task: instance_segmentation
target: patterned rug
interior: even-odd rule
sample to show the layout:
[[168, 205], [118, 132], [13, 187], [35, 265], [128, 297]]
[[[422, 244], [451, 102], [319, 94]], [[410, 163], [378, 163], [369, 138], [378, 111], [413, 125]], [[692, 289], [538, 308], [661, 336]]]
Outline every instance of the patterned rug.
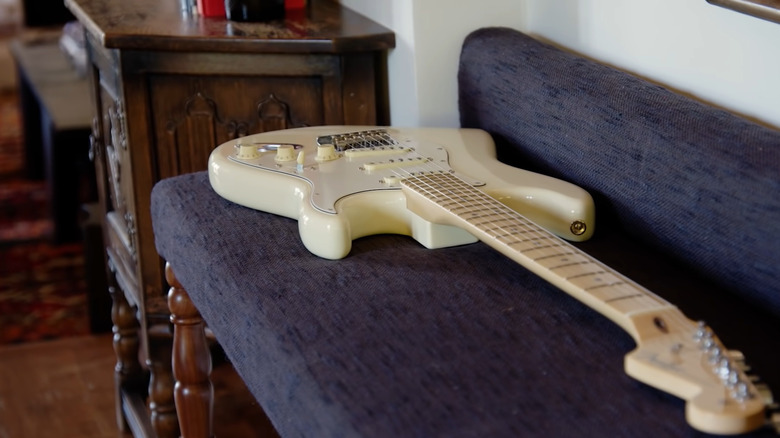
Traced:
[[46, 191], [45, 183], [41, 181], [28, 181], [20, 179], [11, 179], [7, 180], [0, 180], [0, 244], [4, 244], [34, 240], [48, 237], [53, 229], [53, 222], [45, 215], [48, 209], [48, 197]]
[[89, 334], [89, 328], [83, 246], [80, 242], [63, 245], [53, 245], [48, 240], [53, 224], [48, 217], [48, 198], [44, 181], [27, 181], [23, 176], [23, 142], [17, 95], [3, 92], [0, 96], [0, 344], [17, 343]]
[[50, 235], [53, 223], [43, 214], [48, 207], [48, 199], [44, 181], [28, 181], [22, 177], [24, 162], [22, 129], [17, 94], [10, 92], [0, 93], [0, 243], [37, 239]]
[[16, 93], [5, 91], [0, 93], [0, 177], [16, 176], [20, 174], [23, 164], [22, 126], [19, 111], [19, 105]]
[[87, 334], [89, 330], [86, 297], [86, 284], [83, 273], [83, 251], [81, 243], [53, 246], [46, 242], [29, 242], [0, 249], [0, 315], [0, 344], [35, 341]]

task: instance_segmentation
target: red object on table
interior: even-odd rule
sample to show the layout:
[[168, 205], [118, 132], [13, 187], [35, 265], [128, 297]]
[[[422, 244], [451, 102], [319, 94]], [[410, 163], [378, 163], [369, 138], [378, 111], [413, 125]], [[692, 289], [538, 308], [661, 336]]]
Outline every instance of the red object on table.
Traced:
[[201, 16], [208, 17], [226, 17], [225, 6], [225, 0], [197, 0], [197, 8], [198, 12]]
[[285, 9], [289, 10], [302, 9], [306, 6], [306, 0], [285, 0]]

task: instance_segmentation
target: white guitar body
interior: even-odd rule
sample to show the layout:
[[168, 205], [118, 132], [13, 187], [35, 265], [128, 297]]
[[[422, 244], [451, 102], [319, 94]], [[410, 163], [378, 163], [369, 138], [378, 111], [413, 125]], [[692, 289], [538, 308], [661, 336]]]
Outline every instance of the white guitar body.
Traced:
[[[716, 434], [744, 433], [768, 424], [769, 406], [774, 406], [768, 387], [763, 390], [743, 370], [743, 361], [738, 353], [728, 351], [709, 328], [686, 318], [676, 307], [564, 241], [589, 239], [594, 229], [594, 209], [591, 197], [582, 189], [565, 182], [501, 164], [496, 158], [491, 136], [481, 130], [416, 128], [408, 129], [343, 126], [327, 126], [260, 133], [222, 144], [213, 151], [209, 163], [210, 182], [215, 191], [226, 199], [251, 208], [297, 219], [302, 241], [312, 253], [331, 260], [347, 256], [353, 240], [367, 235], [389, 233], [409, 235], [430, 249], [482, 241], [616, 323], [633, 337], [638, 347], [625, 357], [625, 370], [631, 377], [686, 400], [686, 419], [695, 429]], [[780, 426], [779, 413], [771, 421]]]
[[[484, 192], [514, 209], [520, 211], [540, 225], [565, 238], [578, 241], [590, 238], [594, 229], [594, 208], [590, 194], [575, 185], [506, 165], [496, 160], [493, 140], [482, 130], [436, 128], [384, 129], [396, 140], [399, 153], [388, 153], [388, 148], [350, 158], [337, 150], [335, 160], [317, 160], [318, 146], [314, 141], [319, 137], [373, 130], [377, 127], [329, 126], [293, 129], [252, 135], [220, 145], [211, 155], [209, 165], [210, 182], [215, 191], [226, 199], [248, 207], [298, 220], [301, 239], [309, 251], [323, 258], [338, 259], [348, 255], [353, 239], [376, 234], [399, 234], [411, 236], [429, 249], [477, 242], [477, 238], [462, 229], [426, 221], [408, 210], [398, 180], [411, 173], [452, 168], [460, 176], [480, 187]], [[277, 161], [277, 145], [295, 145], [292, 161]], [[237, 143], [257, 146], [258, 154], [249, 158], [238, 158]], [[584, 224], [584, 232], [575, 236], [570, 230], [573, 223]], [[366, 164], [389, 162], [378, 169], [366, 170]], [[298, 163], [299, 152], [303, 152], [303, 163]], [[421, 157], [432, 161], [419, 162], [414, 160]]]

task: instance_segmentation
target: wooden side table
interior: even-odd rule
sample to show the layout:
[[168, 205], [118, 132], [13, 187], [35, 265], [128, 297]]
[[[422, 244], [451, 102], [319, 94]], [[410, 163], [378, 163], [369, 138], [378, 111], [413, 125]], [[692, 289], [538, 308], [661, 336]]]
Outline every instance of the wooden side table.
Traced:
[[179, 1], [142, 0], [127, 2], [96, 0], [66, 0], [66, 6], [85, 27], [96, 118], [92, 133], [106, 247], [107, 263], [114, 302], [113, 319], [118, 363], [116, 367], [118, 422], [129, 427], [136, 436], [178, 437], [178, 427], [173, 406], [173, 380], [170, 367], [171, 340], [163, 262], [155, 250], [149, 206], [152, 187], [160, 179], [205, 169], [211, 149], [230, 139], [254, 133], [297, 126], [332, 124], [380, 125], [389, 123], [385, 70], [386, 51], [394, 46], [394, 33], [331, 0], [312, 0], [302, 13], [269, 23], [237, 23], [225, 19], [182, 15]]

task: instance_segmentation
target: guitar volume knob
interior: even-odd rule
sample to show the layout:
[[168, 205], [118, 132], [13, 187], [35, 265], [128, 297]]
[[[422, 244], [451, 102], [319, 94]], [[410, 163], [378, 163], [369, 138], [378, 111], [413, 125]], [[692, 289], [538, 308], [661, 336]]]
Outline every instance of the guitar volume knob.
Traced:
[[296, 160], [296, 155], [294, 146], [288, 144], [278, 145], [277, 151], [275, 157], [275, 162], [287, 162]]
[[239, 143], [236, 146], [238, 150], [237, 153], [237, 158], [247, 160], [256, 158], [260, 156], [256, 145]]

